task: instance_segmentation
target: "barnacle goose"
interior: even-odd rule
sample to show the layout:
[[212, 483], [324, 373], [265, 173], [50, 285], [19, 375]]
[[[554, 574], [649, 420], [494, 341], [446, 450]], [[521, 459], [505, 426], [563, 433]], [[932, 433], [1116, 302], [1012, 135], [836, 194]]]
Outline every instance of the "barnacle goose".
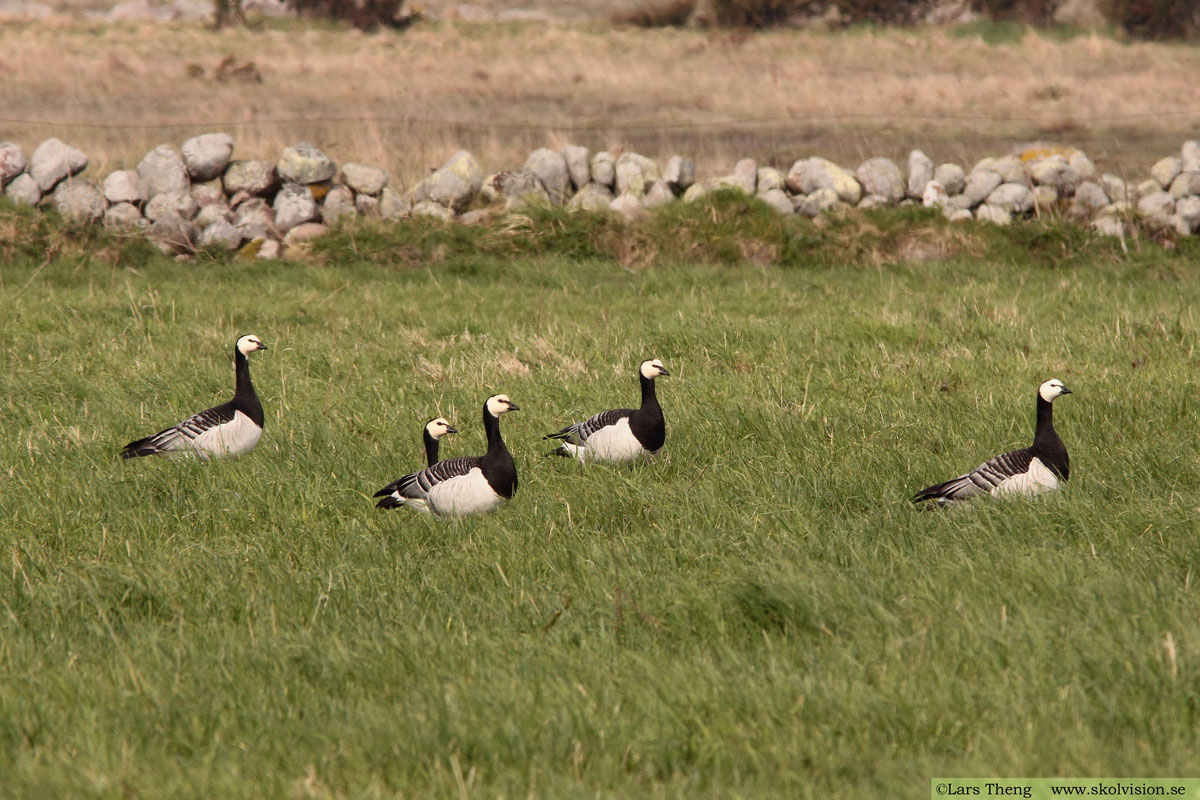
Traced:
[[615, 409], [601, 412], [584, 421], [566, 427], [543, 438], [562, 440], [562, 444], [554, 451], [559, 455], [576, 458], [581, 462], [593, 461], [624, 462], [642, 455], [656, 455], [665, 442], [665, 420], [655, 392], [655, 377], [671, 375], [659, 359], [643, 361], [639, 370], [642, 402], [638, 409]]
[[939, 505], [952, 501], [988, 494], [999, 496], [1017, 494], [1036, 494], [1055, 489], [1069, 478], [1069, 458], [1066, 448], [1053, 426], [1052, 403], [1054, 399], [1071, 391], [1059, 380], [1051, 379], [1042, 383], [1038, 391], [1035, 436], [1031, 447], [1005, 453], [990, 460], [968, 473], [942, 483], [923, 489], [912, 497], [914, 504], [934, 499]]
[[375, 493], [378, 508], [394, 508], [408, 506], [440, 516], [461, 516], [494, 510], [515, 493], [518, 481], [514, 461], [500, 434], [499, 419], [501, 414], [519, 409], [505, 394], [499, 394], [488, 398], [483, 407], [483, 424], [487, 435], [488, 449], [482, 457], [458, 457], [441, 461], [423, 470], [406, 475]]
[[268, 349], [256, 335], [245, 335], [238, 339], [234, 351], [236, 386], [233, 400], [196, 414], [175, 426], [127, 444], [119, 454], [123, 459], [160, 454], [181, 454], [194, 455], [203, 459], [225, 456], [238, 456], [251, 450], [258, 442], [263, 432], [264, 416], [261, 404], [252, 384], [247, 356], [254, 351]]
[[424, 428], [423, 437], [427, 461], [427, 467], [431, 467], [438, 463], [439, 441], [443, 435], [459, 432], [446, 420], [440, 416], [429, 421]]

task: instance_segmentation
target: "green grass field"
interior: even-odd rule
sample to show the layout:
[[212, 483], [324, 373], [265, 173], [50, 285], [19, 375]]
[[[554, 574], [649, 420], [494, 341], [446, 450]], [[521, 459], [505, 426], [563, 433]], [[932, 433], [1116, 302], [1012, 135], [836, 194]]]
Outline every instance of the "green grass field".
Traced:
[[[41, 218], [0, 207], [0, 548], [0, 797], [208, 798], [928, 797], [930, 776], [1177, 776], [1195, 772], [1200, 752], [1200, 489], [1196, 397], [1200, 247], [1100, 240], [1059, 223], [964, 228], [912, 211], [785, 224], [760, 208], [719, 198], [715, 205], [666, 210], [643, 227], [549, 214], [488, 231], [417, 224], [336, 234], [303, 262], [162, 258], [143, 245], [61, 228]], [[463, 431], [443, 442], [443, 456], [482, 453], [481, 403], [501, 390], [522, 407], [501, 421], [522, 481], [515, 500], [495, 514], [454, 522], [374, 509], [371, 492], [421, 463], [420, 425], [440, 412]], [[936, 514], [914, 511], [909, 494], [1031, 440], [1036, 385], [1057, 376], [1075, 391], [1056, 403], [1056, 424], [1072, 455], [1072, 479], [1064, 491], [1037, 500], [983, 501]], [[231, 346], [240, 333], [256, 333], [272, 348], [251, 364], [268, 419], [261, 445], [242, 460], [208, 463], [116, 459], [119, 447], [232, 394]], [[654, 355], [673, 371], [659, 386], [669, 430], [663, 458], [634, 468], [586, 467], [548, 456], [542, 435], [600, 409], [637, 402], [636, 363]]]

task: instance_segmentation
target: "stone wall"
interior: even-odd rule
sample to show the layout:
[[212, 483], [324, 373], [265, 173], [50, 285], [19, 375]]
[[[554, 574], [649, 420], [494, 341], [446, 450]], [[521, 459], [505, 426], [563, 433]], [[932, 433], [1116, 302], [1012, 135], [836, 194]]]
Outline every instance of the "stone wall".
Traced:
[[723, 187], [757, 197], [781, 214], [816, 215], [844, 207], [871, 208], [916, 204], [939, 208], [951, 220], [976, 220], [1005, 225], [1034, 216], [1059, 213], [1108, 235], [1122, 236], [1136, 217], [1186, 236], [1200, 234], [1200, 140], [1184, 141], [1178, 154], [1164, 157], [1136, 184], [1097, 170], [1085, 153], [1068, 146], [1029, 146], [970, 166], [935, 162], [915, 149], [903, 167], [886, 158], [869, 158], [852, 170], [819, 157], [800, 158], [786, 171], [744, 158], [727, 174], [698, 180], [692, 160], [676, 155], [662, 164], [634, 152], [593, 152], [575, 145], [533, 151], [521, 166], [488, 174], [470, 152], [457, 151], [438, 169], [402, 193], [391, 186], [385, 169], [353, 162], [339, 164], [307, 142], [286, 148], [276, 160], [235, 159], [233, 137], [213, 132], [186, 139], [179, 150], [164, 143], [146, 155], [135, 169], [115, 170], [98, 182], [81, 177], [89, 162], [84, 152], [55, 138], [44, 141], [27, 157], [18, 143], [0, 142], [0, 188], [14, 202], [55, 209], [66, 218], [143, 232], [165, 251], [185, 254], [203, 246], [237, 250], [250, 245], [260, 258], [278, 257], [288, 247], [324, 234], [330, 225], [356, 216], [389, 219], [424, 216], [470, 224], [537, 205], [638, 217], [667, 202], [691, 202]]

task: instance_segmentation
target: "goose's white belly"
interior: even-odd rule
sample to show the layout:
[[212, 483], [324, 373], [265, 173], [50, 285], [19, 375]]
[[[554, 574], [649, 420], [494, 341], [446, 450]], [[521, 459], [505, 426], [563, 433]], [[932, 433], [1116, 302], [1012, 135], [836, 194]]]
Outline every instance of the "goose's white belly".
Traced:
[[1057, 489], [1060, 482], [1053, 472], [1035, 457], [1030, 463], [1028, 470], [1024, 473], [1010, 477], [1001, 482], [991, 493], [997, 496], [1032, 495]]
[[451, 478], [432, 487], [427, 494], [428, 502], [434, 513], [441, 515], [453, 515], [460, 516], [486, 512], [496, 509], [504, 502], [505, 498], [495, 492], [484, 476], [480, 469], [477, 467], [470, 470], [467, 474]]
[[200, 457], [229, 456], [231, 457], [243, 454], [254, 448], [261, 437], [263, 430], [241, 411], [236, 411], [233, 420], [214, 427], [197, 436], [191, 441], [191, 445], [197, 452]]
[[576, 448], [576, 456], [582, 461], [597, 461], [620, 462], [631, 460], [647, 452], [631, 431], [629, 417], [624, 417], [615, 424], [600, 429], [588, 437], [581, 448]]

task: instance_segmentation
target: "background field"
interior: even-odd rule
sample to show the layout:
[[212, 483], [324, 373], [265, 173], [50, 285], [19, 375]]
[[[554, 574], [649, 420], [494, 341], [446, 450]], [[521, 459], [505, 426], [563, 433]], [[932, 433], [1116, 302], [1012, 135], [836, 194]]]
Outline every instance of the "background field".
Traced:
[[[43, 139], [56, 135], [90, 154], [93, 177], [136, 164], [151, 148], [215, 129], [235, 136], [238, 157], [275, 158], [285, 146], [311, 140], [340, 162], [363, 161], [386, 166], [403, 189], [460, 148], [470, 149], [490, 171], [519, 166], [538, 147], [574, 142], [596, 149], [628, 148], [662, 160], [677, 152], [694, 158], [702, 176], [724, 175], [744, 156], [786, 169], [798, 158], [821, 155], [853, 168], [870, 156], [888, 156], [902, 163], [914, 147], [936, 160], [970, 164], [1037, 139], [1083, 147], [1100, 169], [1141, 181], [1151, 165], [1200, 131], [1195, 75], [1200, 73], [1200, 48], [1177, 44], [1121, 43], [1096, 34], [1071, 38], [994, 25], [892, 31], [857, 29], [844, 32], [778, 31], [753, 35], [699, 30], [614, 30], [605, 22], [504, 24], [434, 23], [372, 35], [282, 21], [258, 30], [209, 31], [200, 26], [10, 23], [0, 29], [0, 65], [6, 88], [0, 135], [31, 150]], [[226, 60], [245, 71], [222, 78], [218, 67]]]
[[[790, 223], [740, 200], [716, 203], [662, 212], [643, 228], [580, 216], [519, 219], [506, 232], [409, 224], [334, 236], [307, 263], [171, 262], [135, 243], [62, 232], [44, 217], [0, 209], [0, 497], [5, 578], [0, 583], [0, 795], [130, 797], [926, 797], [930, 775], [1187, 775], [1197, 762], [1200, 620], [1197, 580], [1196, 249], [1097, 240], [1050, 222], [997, 230], [903, 212]], [[523, 410], [502, 420], [522, 478], [516, 500], [496, 514], [454, 523], [373, 509], [370, 492], [420, 462], [419, 426], [440, 411], [464, 431], [444, 444], [447, 455], [482, 451], [479, 406], [492, 391], [507, 391]], [[907, 495], [1030, 439], [1036, 384], [1053, 375], [1076, 391], [1056, 404], [1057, 425], [1072, 454], [1072, 481], [1055, 496], [917, 513]], [[271, 345], [252, 366], [268, 415], [263, 443], [248, 457], [228, 463], [118, 462], [118, 447], [229, 394], [231, 343], [251, 331]], [[654, 354], [673, 370], [660, 389], [670, 428], [664, 459], [632, 469], [578, 466], [546, 456], [541, 435], [590, 412], [635, 400], [634, 364]]]

